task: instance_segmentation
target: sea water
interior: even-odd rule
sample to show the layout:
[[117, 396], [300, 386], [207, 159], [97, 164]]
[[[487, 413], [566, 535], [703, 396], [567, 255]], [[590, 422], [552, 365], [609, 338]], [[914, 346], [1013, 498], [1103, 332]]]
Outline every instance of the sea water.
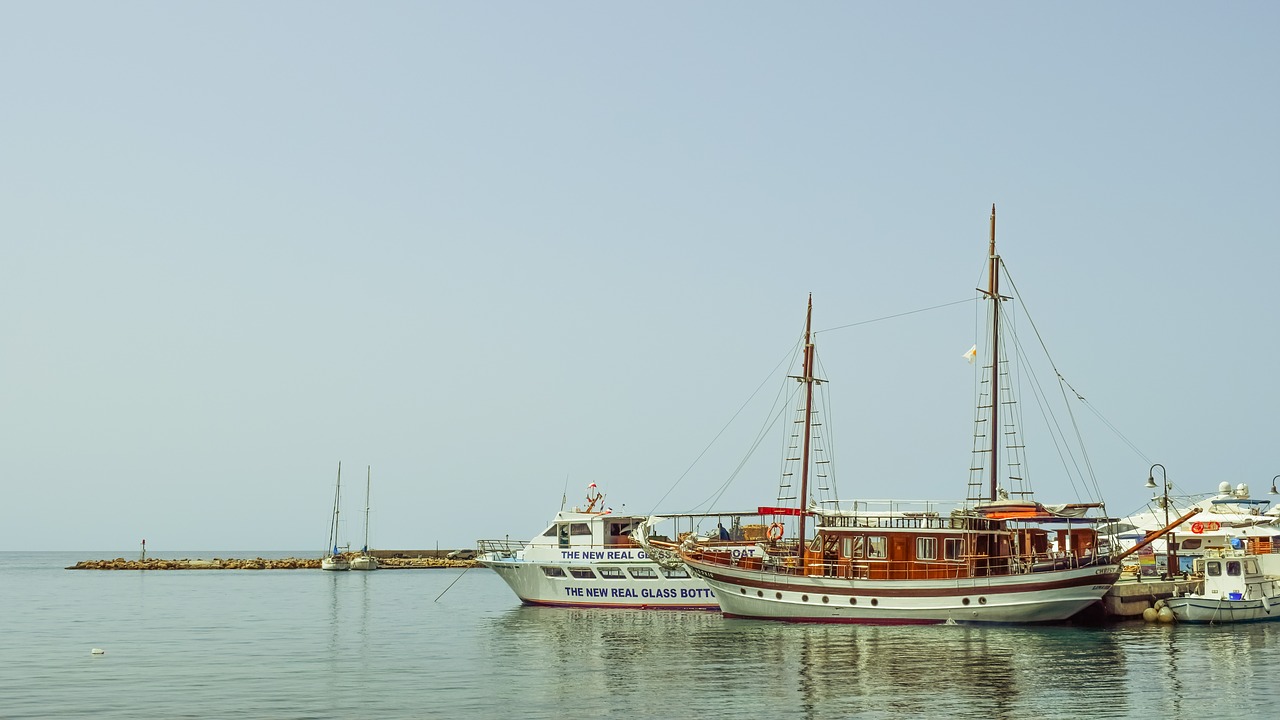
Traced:
[[[403, 569], [338, 573], [315, 570], [76, 571], [63, 569], [80, 560], [109, 559], [121, 553], [0, 553], [0, 718], [766, 718], [1108, 718], [1259, 717], [1273, 713], [1280, 667], [1280, 624], [1173, 626], [1131, 622], [1102, 626], [1065, 625], [1021, 627], [809, 625], [732, 619], [707, 611], [573, 610], [522, 606], [499, 578], [486, 569]], [[191, 558], [308, 556], [304, 553], [191, 552], [171, 555]]]

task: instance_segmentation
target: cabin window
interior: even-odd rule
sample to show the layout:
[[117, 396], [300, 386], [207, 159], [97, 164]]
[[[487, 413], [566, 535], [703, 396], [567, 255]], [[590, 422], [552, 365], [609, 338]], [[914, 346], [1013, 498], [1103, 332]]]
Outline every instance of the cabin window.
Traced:
[[963, 538], [946, 538], [944, 541], [944, 559], [952, 561], [956, 561], [960, 560], [963, 552]]
[[609, 536], [623, 536], [629, 534], [633, 529], [634, 525], [634, 521], [629, 521], [625, 522], [617, 522], [609, 524]]
[[553, 524], [541, 535], [547, 537], [556, 537], [557, 533], [558, 526]]
[[689, 573], [683, 568], [661, 568], [661, 571], [664, 576], [669, 579], [686, 579], [690, 577]]
[[594, 572], [588, 567], [570, 567], [568, 571], [574, 578], [585, 579], [593, 579], [596, 577]]
[[570, 535], [585, 535], [590, 536], [592, 533], [589, 525], [585, 523], [572, 523], [570, 526]]
[[869, 536], [867, 539], [867, 557], [871, 559], [883, 559], [887, 557], [887, 538], [884, 536]]
[[918, 537], [916, 540], [916, 560], [932, 560], [937, 558], [936, 550], [937, 540], [933, 537]]
[[850, 558], [861, 558], [864, 554], [864, 539], [862, 535], [850, 536], [843, 538], [843, 556]]
[[557, 578], [561, 578], [565, 577], [565, 572], [560, 567], [548, 566], [543, 566], [542, 570], [547, 577]]
[[1242, 573], [1242, 566], [1239, 560], [1233, 560], [1226, 563], [1228, 576], [1240, 576]]
[[600, 577], [606, 579], [624, 579], [625, 576], [621, 568], [613, 567], [601, 567], [597, 569], [597, 571]]
[[1206, 575], [1216, 577], [1222, 575], [1221, 563], [1216, 561], [1212, 561], [1207, 563], [1206, 564]]
[[647, 567], [637, 567], [633, 568], [629, 568], [629, 573], [633, 578], [641, 580], [652, 580], [657, 578], [657, 575], [653, 568]]
[[1183, 539], [1178, 543], [1179, 547], [1184, 550], [1195, 550], [1201, 548], [1202, 540], [1199, 538]]

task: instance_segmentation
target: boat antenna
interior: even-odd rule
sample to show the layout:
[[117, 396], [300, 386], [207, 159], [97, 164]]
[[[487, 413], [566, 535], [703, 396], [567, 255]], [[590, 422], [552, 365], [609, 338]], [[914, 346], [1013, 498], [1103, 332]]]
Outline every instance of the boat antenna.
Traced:
[[567, 487], [569, 483], [569, 473], [566, 473], [564, 488], [562, 490], [562, 504], [560, 510], [563, 511], [567, 503]]

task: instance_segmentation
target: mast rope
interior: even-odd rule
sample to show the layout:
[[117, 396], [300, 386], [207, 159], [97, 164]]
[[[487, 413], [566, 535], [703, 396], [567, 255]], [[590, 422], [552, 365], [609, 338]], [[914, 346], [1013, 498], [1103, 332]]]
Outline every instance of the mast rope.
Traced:
[[965, 299], [905, 312], [828, 328], [822, 330], [814, 331], [814, 335], [822, 333], [830, 332], [873, 323], [905, 316], [939, 309], [963, 303], [974, 302], [976, 298], [971, 297]]

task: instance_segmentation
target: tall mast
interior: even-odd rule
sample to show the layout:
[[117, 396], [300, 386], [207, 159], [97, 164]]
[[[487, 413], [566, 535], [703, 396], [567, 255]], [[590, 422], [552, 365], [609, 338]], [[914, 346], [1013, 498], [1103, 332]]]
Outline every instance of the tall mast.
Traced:
[[999, 363], [1000, 350], [999, 335], [1000, 319], [999, 270], [999, 257], [996, 253], [995, 237], [996, 219], [995, 205], [993, 203], [990, 221], [989, 266], [987, 294], [992, 303], [991, 360], [991, 399], [990, 432], [991, 438], [990, 459], [989, 500], [993, 502], [997, 499], [998, 459], [998, 410], [1000, 402]]
[[801, 382], [805, 383], [804, 427], [799, 504], [798, 539], [801, 546], [800, 551], [802, 555], [805, 541], [807, 501], [813, 402], [813, 389], [815, 382], [813, 367], [814, 347], [811, 337], [812, 296], [810, 292], [806, 317], [804, 358]]
[[368, 533], [369, 529], [368, 525], [369, 513], [369, 500], [371, 477], [371, 467], [367, 465], [366, 498], [366, 508], [364, 526], [364, 545], [361, 553], [368, 553]]

